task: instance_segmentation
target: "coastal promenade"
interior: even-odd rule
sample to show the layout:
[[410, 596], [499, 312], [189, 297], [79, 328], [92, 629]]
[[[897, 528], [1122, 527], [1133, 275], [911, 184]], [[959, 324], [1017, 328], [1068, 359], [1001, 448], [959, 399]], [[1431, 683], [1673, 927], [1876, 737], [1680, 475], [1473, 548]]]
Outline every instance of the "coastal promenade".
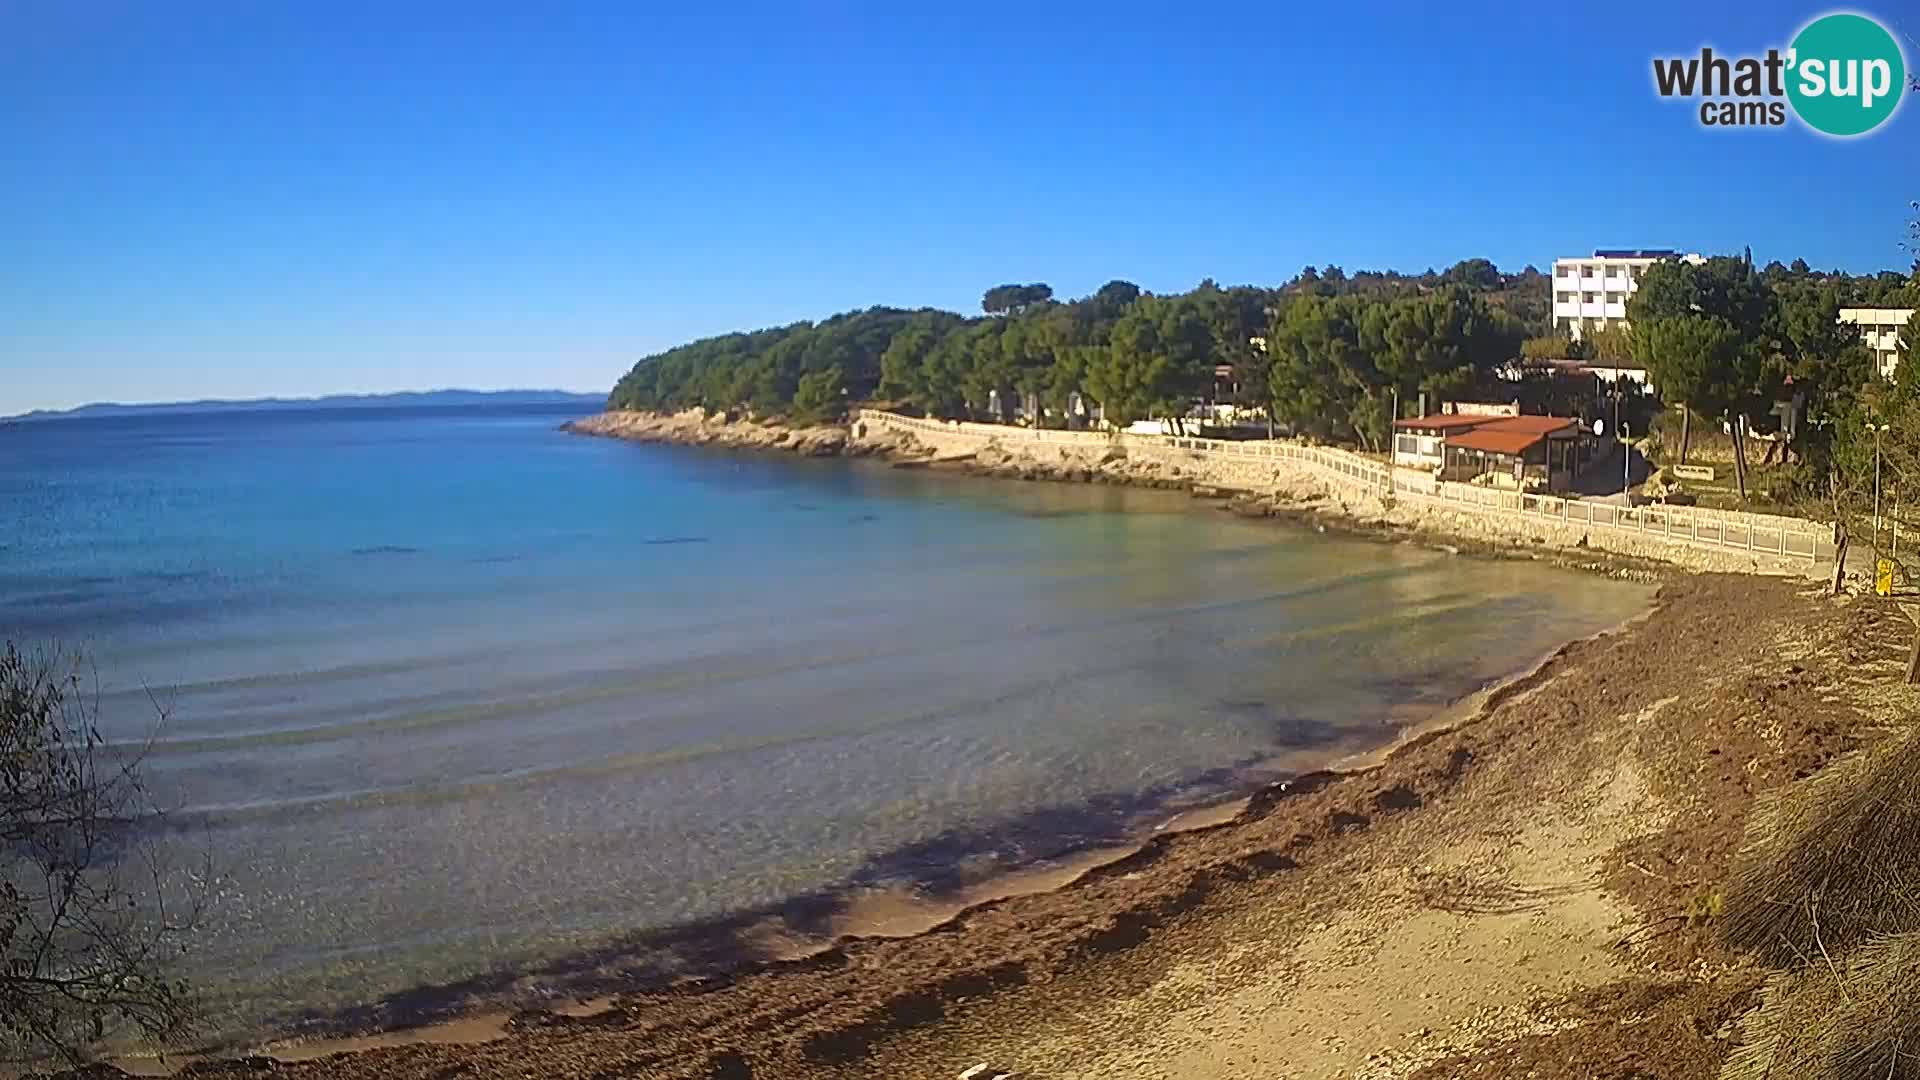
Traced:
[[1691, 569], [1813, 576], [1830, 573], [1834, 554], [1830, 525], [1799, 518], [1670, 505], [1633, 506], [1437, 481], [1425, 473], [1389, 467], [1351, 452], [1281, 440], [1225, 441], [1188, 437], [1063, 431], [918, 418], [864, 408], [851, 419], [854, 442], [909, 443], [938, 461], [994, 452], [1043, 470], [1091, 470], [1123, 459], [1132, 467], [1196, 485], [1257, 494], [1319, 486], [1342, 512], [1366, 520], [1500, 541], [1587, 548], [1675, 563]]

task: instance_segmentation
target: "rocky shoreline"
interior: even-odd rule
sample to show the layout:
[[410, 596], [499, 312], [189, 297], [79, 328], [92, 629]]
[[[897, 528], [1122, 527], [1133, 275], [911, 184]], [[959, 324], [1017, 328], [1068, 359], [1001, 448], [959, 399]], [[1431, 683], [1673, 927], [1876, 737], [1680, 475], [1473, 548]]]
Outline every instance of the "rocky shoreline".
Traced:
[[790, 426], [729, 419], [696, 409], [673, 414], [659, 414], [625, 411], [608, 412], [561, 424], [561, 430], [576, 434], [614, 438], [640, 443], [778, 451], [812, 457], [828, 457], [848, 454], [852, 448], [849, 430], [843, 425]]
[[[672, 414], [614, 411], [561, 424], [561, 430], [576, 434], [614, 438], [641, 443], [725, 449], [765, 450], [809, 457], [878, 457], [900, 468], [926, 468], [1018, 480], [1116, 484], [1172, 490], [1192, 490], [1201, 495], [1232, 493], [1178, 467], [1134, 459], [1119, 447], [1076, 463], [1053, 463], [992, 443], [976, 451], [944, 454], [907, 433], [874, 432], [857, 439], [847, 425], [792, 426], [780, 423], [765, 423], [694, 409]], [[1304, 499], [1319, 494], [1318, 488], [1300, 493]]]
[[[1677, 569], [1668, 562], [1579, 546], [1554, 546], [1539, 538], [1515, 539], [1452, 523], [1394, 513], [1392, 506], [1376, 498], [1357, 498], [1310, 477], [1270, 479], [1258, 489], [1226, 483], [1202, 470], [1135, 455], [1117, 446], [1095, 453], [1049, 456], [1030, 453], [1026, 444], [990, 442], [976, 449], [954, 451], [929, 445], [908, 432], [869, 430], [858, 438], [848, 426], [765, 424], [695, 409], [673, 414], [609, 412], [561, 425], [565, 432], [651, 444], [777, 452], [812, 457], [878, 458], [899, 469], [921, 469], [1008, 480], [1115, 485], [1188, 492], [1204, 505], [1245, 518], [1260, 518], [1365, 539], [1416, 544], [1454, 554], [1539, 561], [1623, 580], [1657, 582]], [[1710, 565], [1691, 569], [1742, 569], [1737, 566]]]

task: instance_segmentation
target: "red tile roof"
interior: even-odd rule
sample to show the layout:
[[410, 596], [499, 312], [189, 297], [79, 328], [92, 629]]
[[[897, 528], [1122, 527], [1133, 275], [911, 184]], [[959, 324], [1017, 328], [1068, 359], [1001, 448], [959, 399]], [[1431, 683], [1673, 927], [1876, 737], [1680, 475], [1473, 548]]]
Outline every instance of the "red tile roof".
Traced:
[[1483, 454], [1525, 454], [1541, 441], [1560, 434], [1577, 434], [1581, 423], [1570, 417], [1492, 417], [1495, 422], [1446, 436], [1446, 444], [1465, 450], [1477, 450]]
[[1540, 415], [1522, 415], [1518, 416], [1497, 418], [1497, 429], [1501, 431], [1522, 431], [1540, 434], [1557, 433], [1563, 429], [1574, 429], [1579, 427], [1579, 421], [1575, 418]]
[[1447, 446], [1505, 455], [1519, 455], [1551, 436], [1578, 433], [1579, 421], [1573, 418], [1536, 415], [1492, 418], [1497, 422], [1477, 426], [1460, 434], [1447, 436]]
[[[1493, 454], [1520, 454], [1515, 450], [1493, 450], [1498, 446], [1520, 446], [1524, 449], [1551, 434], [1574, 434], [1581, 424], [1571, 417], [1486, 417], [1453, 413], [1433, 413], [1404, 421], [1394, 421], [1394, 428], [1419, 430], [1439, 430], [1446, 433], [1447, 446], [1464, 446], [1469, 450], [1487, 450]], [[1515, 436], [1527, 436], [1520, 442], [1515, 442]], [[1493, 438], [1497, 431], [1501, 438]]]
[[1483, 428], [1448, 437], [1446, 444], [1448, 448], [1457, 448], [1506, 455], [1519, 455], [1547, 438], [1544, 434], [1525, 431], [1507, 431]]

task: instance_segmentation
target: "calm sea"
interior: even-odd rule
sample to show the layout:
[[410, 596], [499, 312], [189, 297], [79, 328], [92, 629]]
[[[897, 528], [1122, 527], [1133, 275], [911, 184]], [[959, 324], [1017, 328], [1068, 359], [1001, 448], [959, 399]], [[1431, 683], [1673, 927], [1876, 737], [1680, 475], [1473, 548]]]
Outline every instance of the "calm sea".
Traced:
[[86, 650], [98, 672], [104, 727], [127, 746], [152, 739], [145, 769], [174, 832], [211, 853], [221, 884], [190, 963], [231, 1030], [558, 955], [634, 930], [678, 924], [822, 890], [942, 888], [961, 862], [977, 873], [1045, 861], [1272, 774], [1381, 744], [1403, 725], [1643, 606], [1648, 591], [1525, 563], [1476, 561], [1195, 512], [1183, 496], [1105, 488], [978, 481], [850, 464], [631, 446], [558, 433], [566, 410], [491, 407], [77, 420], [0, 427], [0, 633]]

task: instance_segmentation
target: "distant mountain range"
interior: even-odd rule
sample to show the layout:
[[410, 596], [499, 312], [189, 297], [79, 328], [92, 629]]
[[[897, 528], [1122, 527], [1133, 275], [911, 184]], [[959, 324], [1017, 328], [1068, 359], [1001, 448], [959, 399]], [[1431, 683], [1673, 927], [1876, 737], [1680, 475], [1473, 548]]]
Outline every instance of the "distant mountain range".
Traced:
[[316, 408], [370, 409], [405, 407], [434, 407], [480, 405], [576, 405], [598, 409], [606, 402], [605, 394], [584, 394], [553, 390], [517, 390], [483, 391], [451, 389], [433, 391], [354, 395], [333, 395], [310, 398], [267, 398], [244, 400], [204, 400], [185, 402], [139, 404], [93, 403], [66, 410], [39, 410], [0, 419], [4, 421], [36, 421], [72, 418], [307, 409]]

